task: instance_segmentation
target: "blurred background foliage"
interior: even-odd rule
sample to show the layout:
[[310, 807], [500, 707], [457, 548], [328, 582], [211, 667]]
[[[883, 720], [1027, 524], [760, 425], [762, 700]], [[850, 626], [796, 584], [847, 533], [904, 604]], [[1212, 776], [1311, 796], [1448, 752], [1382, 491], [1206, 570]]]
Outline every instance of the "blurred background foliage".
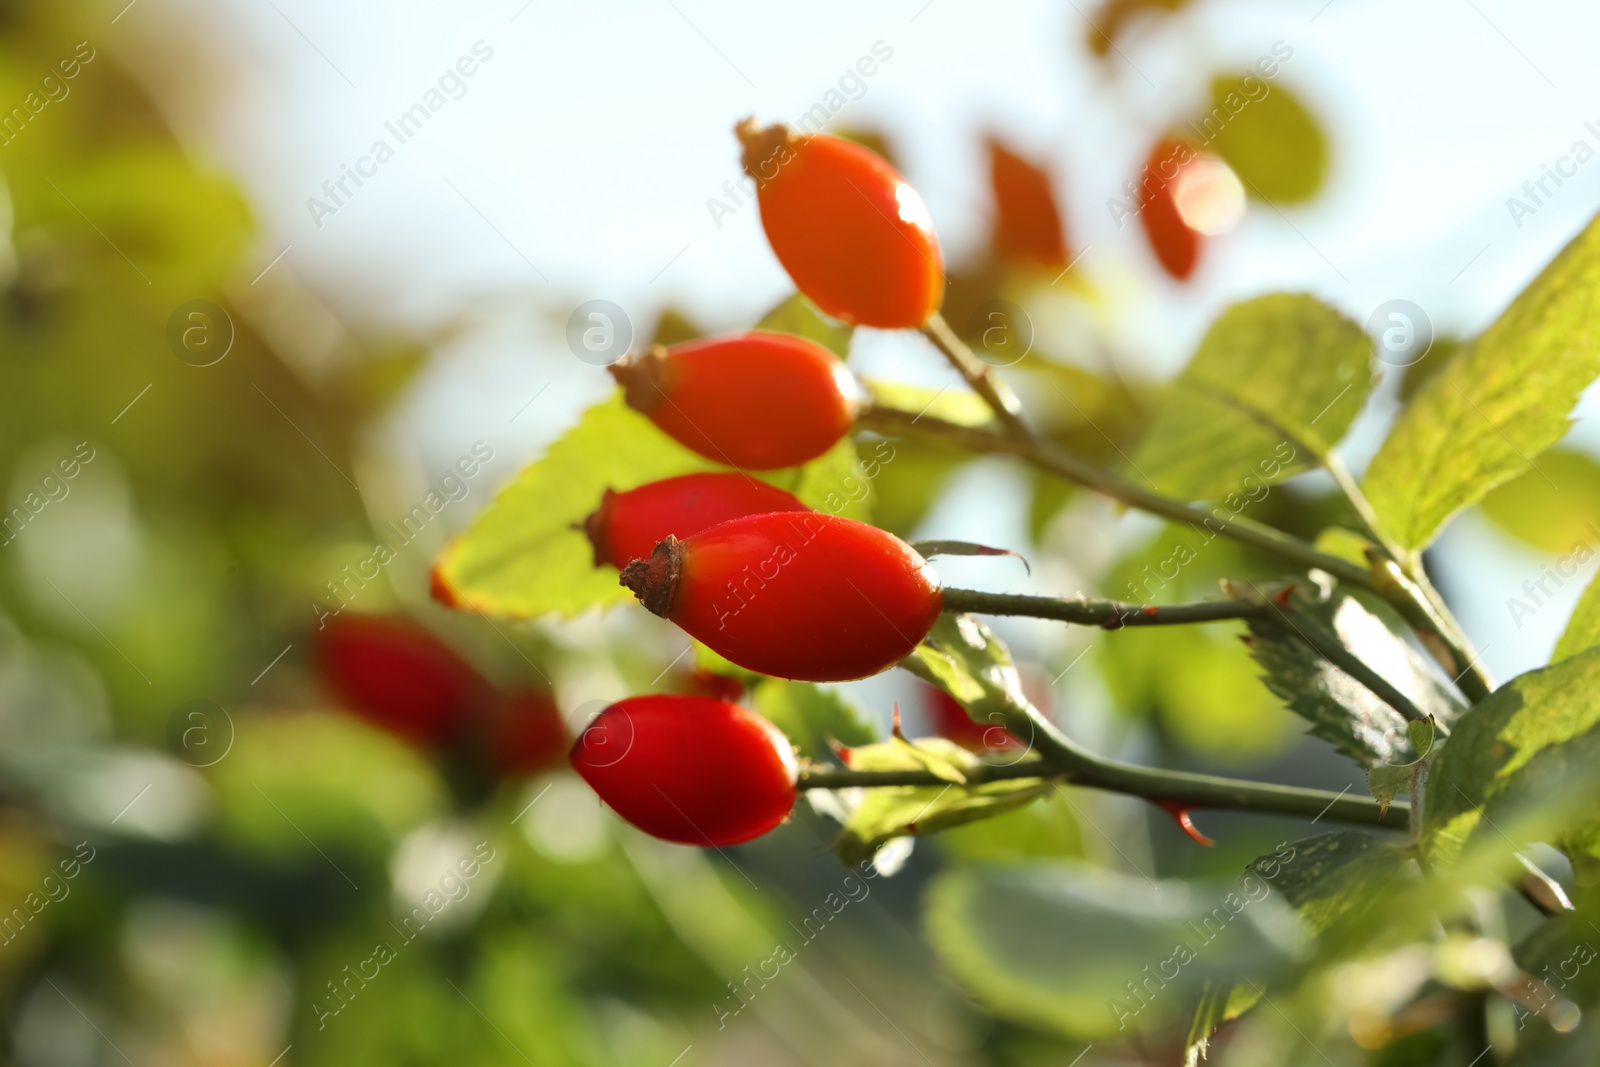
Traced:
[[[403, 548], [377, 579], [348, 579], [418, 483], [375, 446], [379, 421], [415, 390], [460, 322], [434, 333], [351, 325], [286, 264], [267, 272], [250, 203], [233, 180], [173, 133], [161, 105], [101, 41], [109, 15], [99, 5], [0, 3], [0, 103], [27, 108], [27, 122], [0, 147], [4, 208], [0, 447], [8, 509], [28, 512], [0, 548], [0, 902], [0, 948], [0, 1038], [17, 1064], [609, 1064], [1070, 1063], [1093, 1040], [1095, 1062], [1179, 1062], [1190, 1005], [1175, 1003], [1139, 1035], [1101, 1034], [1048, 1012], [997, 1017], [937, 966], [922, 932], [924, 889], [942, 875], [936, 926], [974, 909], [1036, 906], [1009, 865], [1041, 860], [1095, 865], [1103, 889], [1067, 922], [1038, 929], [1043, 954], [1068, 961], [1119, 896], [1142, 900], [1151, 878], [1186, 878], [1207, 894], [1305, 828], [1287, 820], [1218, 813], [1201, 817], [1218, 848], [1196, 848], [1159, 809], [1072, 789], [1006, 815], [919, 841], [899, 874], [863, 881], [828, 852], [836, 828], [802, 802], [791, 824], [746, 847], [708, 854], [645, 839], [615, 819], [564, 769], [526, 777], [477, 774], [342, 712], [313, 680], [307, 648], [321, 612], [409, 612], [502, 688], [553, 693], [573, 727], [606, 695], [696, 684], [669, 631], [631, 611], [510, 625], [443, 612], [427, 600], [427, 569], [458, 513]], [[1011, 372], [1035, 421], [1054, 440], [1105, 465], [1121, 466], [1170, 386], [1120, 372], [1095, 324], [1117, 295], [1074, 268], [1073, 224], [1051, 194], [1062, 178], [998, 132], [970, 150], [990, 168], [990, 240], [952, 264], [946, 316], [1000, 366], [1022, 345], [1033, 355]], [[1021, 625], [1009, 630], [1036, 701], [1089, 745], [1142, 762], [1360, 790], [1359, 775], [1285, 713], [1232, 630], [1052, 635]], [[1019, 475], [1030, 544], [1020, 545], [1054, 588], [1132, 597], [1182, 534], [1041, 478]], [[1276, 85], [1268, 103], [1242, 112], [1215, 146], [1253, 200], [1296, 205], [1320, 195], [1338, 151], [1311, 95]], [[1555, 555], [1587, 541], [1600, 470], [1579, 452], [1555, 452], [1489, 497], [1481, 514], [1534, 549]], [[761, 681], [749, 697], [807, 751], [882, 737], [897, 699], [913, 732], [930, 729], [915, 687], [904, 679], [804, 693]], [[996, 471], [992, 463], [908, 441], [874, 479], [861, 513], [905, 537], [925, 532]], [[1249, 513], [1308, 538], [1351, 519], [1328, 487], [1314, 478], [1276, 490]], [[1063, 63], [1108, 62], [1120, 42], [1183, 6], [1181, 0], [1110, 0]], [[1221, 577], [1273, 578], [1262, 561], [1217, 542], [1159, 599], [1206, 597]], [[1103, 938], [1075, 981], [1096, 990], [1140, 971], [1143, 943]], [[1369, 1062], [1437, 1063], [1461, 1036], [1422, 1028]], [[989, 337], [982, 307], [1026, 307], [1039, 335]], [[66, 96], [31, 109], [44, 77], [74, 54], [82, 65]], [[1365, 987], [1373, 1004], [1423, 981], [1392, 960]], [[704, 333], [685, 310], [662, 307], [652, 335], [664, 344]], [[451, 898], [413, 941], [398, 926], [432, 891]], [[176, 337], [198, 323], [226, 355], [203, 367]], [[814, 931], [804, 920], [851, 884], [869, 888]], [[1525, 905], [1484, 901], [1515, 937], [1532, 925]], [[751, 980], [780, 942], [799, 948], [777, 978]], [[1549, 931], [1516, 950], [1531, 960], [1564, 952]], [[1319, 1034], [1345, 1063], [1366, 1032]], [[895, 130], [843, 130], [892, 156]], [[189, 70], [168, 91], [204, 97], [208, 74]], [[983, 415], [949, 395], [938, 413], [958, 421]], [[1239, 75], [1217, 72], [1211, 102], [1222, 108]], [[1447, 345], [1404, 376], [1403, 399]], [[630, 459], [622, 432], [616, 432], [607, 464]], [[378, 944], [394, 957], [371, 972]]]

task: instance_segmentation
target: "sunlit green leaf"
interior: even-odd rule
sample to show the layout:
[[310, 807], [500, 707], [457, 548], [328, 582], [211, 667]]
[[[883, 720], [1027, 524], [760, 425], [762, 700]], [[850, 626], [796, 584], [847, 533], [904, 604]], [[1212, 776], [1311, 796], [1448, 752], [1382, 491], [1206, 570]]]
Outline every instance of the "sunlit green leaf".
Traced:
[[1242, 501], [1265, 495], [1266, 485], [1319, 462], [1340, 440], [1363, 405], [1372, 383], [1370, 341], [1360, 326], [1310, 295], [1279, 293], [1232, 305], [1212, 325], [1186, 369], [1169, 389], [1132, 462], [1133, 471], [1167, 493], [1190, 499], [1236, 496]]
[[797, 292], [775, 306], [756, 323], [754, 329], [798, 335], [820, 343], [844, 360], [848, 354], [853, 327], [827, 318], [802, 294]]
[[[1484, 807], [1503, 794], [1519, 797], [1539, 794], [1543, 785], [1576, 790], [1581, 783], [1595, 781], [1593, 774], [1571, 765], [1557, 749], [1586, 733], [1584, 753], [1592, 753], [1595, 727], [1600, 724], [1600, 649], [1592, 649], [1513, 679], [1462, 716], [1436, 757], [1428, 783], [1421, 843], [1436, 862], [1447, 863], [1457, 856], [1483, 816]], [[1572, 778], [1552, 779], [1553, 765], [1541, 775], [1533, 760], [1549, 750], [1547, 760], [1572, 773]], [[1560, 796], [1543, 798], [1553, 803], [1561, 800]]]
[[875, 740], [875, 731], [837, 691], [810, 683], [770, 679], [758, 684], [754, 693], [755, 707], [779, 728], [802, 755], [815, 759], [825, 759], [831, 751], [830, 739], [846, 746], [868, 745]]
[[[615, 396], [586, 410], [579, 422], [503, 490], [460, 538], [449, 544], [437, 563], [437, 573], [462, 607], [491, 616], [530, 618], [550, 613], [568, 616], [632, 599], [611, 567], [595, 567], [589, 542], [576, 525], [596, 507], [605, 488], [624, 490], [663, 478], [721, 468], [671, 440]], [[865, 517], [871, 487], [856, 458], [853, 445], [847, 438], [804, 467], [763, 473], [763, 478], [790, 490], [814, 508], [854, 518]]]
[[1328, 168], [1329, 145], [1317, 119], [1295, 93], [1277, 80], [1265, 80], [1252, 73], [1240, 77], [1218, 76], [1211, 85], [1211, 111], [1192, 124], [1210, 139], [1207, 147], [1217, 152], [1233, 169], [1251, 197], [1279, 203], [1301, 203], [1314, 197], [1324, 184]]
[[1386, 532], [1406, 548], [1418, 550], [1429, 543], [1453, 514], [1481, 499], [1490, 489], [1527, 471], [1539, 455], [1566, 435], [1574, 403], [1600, 371], [1600, 220], [1593, 221], [1525, 288], [1493, 325], [1431, 377], [1404, 410], [1366, 472], [1365, 490]]

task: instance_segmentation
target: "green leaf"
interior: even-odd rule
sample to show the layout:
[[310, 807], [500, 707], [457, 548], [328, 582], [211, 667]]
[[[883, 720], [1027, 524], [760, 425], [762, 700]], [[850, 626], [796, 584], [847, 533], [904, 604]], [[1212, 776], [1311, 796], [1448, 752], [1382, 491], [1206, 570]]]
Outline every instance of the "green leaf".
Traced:
[[1237, 174], [1251, 198], [1280, 203], [1301, 203], [1313, 198], [1324, 184], [1328, 168], [1328, 144], [1317, 119], [1291, 90], [1275, 81], [1265, 81], [1252, 73], [1241, 76], [1218, 76], [1212, 80], [1212, 111], [1193, 124], [1209, 138], [1208, 147], [1216, 151]]
[[[1592, 649], [1513, 679], [1462, 716], [1436, 757], [1430, 775], [1420, 842], [1431, 860], [1446, 865], [1459, 856], [1467, 840], [1482, 819], [1484, 808], [1504, 793], [1513, 805], [1530, 796], [1560, 801], [1541, 790], [1544, 785], [1582, 795], [1581, 784], [1594, 781], [1593, 766], [1563, 768], [1576, 777], [1555, 778], [1567, 761], [1562, 753], [1551, 754], [1542, 775], [1534, 759], [1587, 733], [1584, 748], [1592, 752], [1595, 726], [1600, 725], [1600, 649]], [[1516, 840], [1515, 828], [1497, 817], [1490, 826]]]
[[1480, 505], [1482, 514], [1503, 531], [1540, 552], [1565, 557], [1567, 565], [1584, 562], [1593, 556], [1592, 545], [1600, 541], [1600, 464], [1585, 454], [1555, 447], [1538, 458], [1534, 468], [1489, 491]]
[[[1600, 574], [1597, 574], [1583, 592], [1552, 654], [1551, 662], [1554, 663], [1596, 646], [1600, 646]], [[1584, 556], [1584, 562], [1590, 557]]]
[[785, 333], [807, 338], [826, 346], [841, 359], [847, 358], [853, 327], [827, 318], [802, 294], [797, 292], [781, 302], [765, 314], [754, 326], [755, 330]]
[[[1310, 732], [1330, 743], [1365, 767], [1414, 761], [1419, 756], [1409, 742], [1406, 720], [1365, 687], [1310, 648], [1300, 637], [1276, 623], [1253, 622], [1247, 644], [1264, 671], [1262, 681], [1295, 712], [1310, 723]], [[1448, 725], [1462, 712], [1463, 704], [1428, 661], [1357, 600], [1333, 588], [1299, 583], [1290, 595], [1293, 608], [1333, 633], [1359, 658], [1413, 701], [1422, 713]]]
[[1134, 470], [1164, 492], [1191, 500], [1236, 495], [1256, 500], [1266, 485], [1321, 461], [1343, 436], [1364, 403], [1372, 384], [1370, 340], [1360, 326], [1310, 295], [1281, 293], [1230, 306], [1212, 325], [1184, 372], [1171, 386], [1134, 459]]
[[830, 739], [846, 746], [868, 745], [875, 740], [875, 731], [835, 689], [821, 687], [812, 683], [770, 679], [758, 683], [753, 694], [756, 709], [779, 728], [802, 755], [814, 759], [827, 758], [831, 752]]
[[1026, 716], [1031, 706], [1021, 687], [1021, 679], [1007, 648], [986, 625], [969, 615], [943, 614], [923, 642], [900, 665], [946, 693], [963, 705], [975, 722], [1003, 725], [1031, 751], [1033, 738], [1032, 720]]
[[1365, 491], [1388, 534], [1409, 550], [1427, 546], [1453, 514], [1483, 498], [1490, 489], [1528, 470], [1530, 461], [1565, 436], [1570, 423], [1568, 415], [1581, 393], [1600, 372], [1600, 218], [1583, 230], [1512, 303], [1494, 324], [1428, 380], [1400, 416], [1366, 472]]
[[1382, 811], [1387, 811], [1395, 796], [1404, 793], [1416, 797], [1419, 775], [1425, 771], [1427, 758], [1434, 744], [1435, 731], [1432, 719], [1408, 722], [1407, 731], [1412, 751], [1418, 754], [1416, 759], [1404, 764], [1384, 764], [1370, 768], [1367, 775], [1369, 792], [1380, 804]]
[[965, 426], [984, 427], [995, 422], [993, 411], [977, 394], [961, 389], [946, 388], [938, 390], [896, 382], [871, 379], [862, 382], [873, 403], [939, 419]]
[[1107, 1038], [1175, 1019], [1196, 1001], [1208, 981], [1231, 989], [1237, 981], [1266, 980], [1295, 954], [1298, 936], [1283, 904], [1264, 890], [1258, 896], [1242, 882], [1231, 886], [1160, 883], [1095, 868], [1061, 865], [979, 867], [943, 873], [929, 889], [924, 918], [926, 935], [943, 964], [995, 1013], [1083, 1041]]
[[1249, 864], [1248, 870], [1263, 878], [1294, 907], [1310, 933], [1317, 936], [1375, 906], [1381, 898], [1380, 890], [1398, 875], [1409, 860], [1406, 847], [1390, 838], [1360, 831], [1348, 830], [1319, 835], [1281, 846], [1276, 853], [1261, 857]]
[[[725, 469], [676, 443], [623, 403], [620, 392], [585, 411], [579, 421], [501, 491], [464, 534], [444, 548], [435, 570], [461, 607], [490, 616], [530, 619], [553, 612], [570, 618], [592, 607], [605, 607], [633, 599], [610, 566], [595, 567], [587, 537], [576, 527], [597, 505], [606, 487], [622, 491], [650, 482], [692, 472]], [[792, 491], [811, 507], [855, 518], [865, 518], [870, 504], [870, 480], [865, 477], [851, 441], [844, 439], [822, 456], [803, 467], [764, 473], [762, 478]]]
[[[862, 791], [852, 804], [836, 849], [846, 866], [855, 866], [873, 857], [882, 846], [897, 837], [923, 835], [1005, 814], [1050, 793], [1053, 782], [1027, 779], [970, 785], [951, 780], [942, 786], [882, 787]], [[965, 764], [967, 771], [978, 765], [976, 757], [939, 737], [919, 740], [915, 746], [899, 740], [859, 749], [851, 751], [851, 768], [865, 770], [916, 769], [944, 768], [946, 773]], [[911, 755], [903, 750], [914, 748], [920, 751]]]

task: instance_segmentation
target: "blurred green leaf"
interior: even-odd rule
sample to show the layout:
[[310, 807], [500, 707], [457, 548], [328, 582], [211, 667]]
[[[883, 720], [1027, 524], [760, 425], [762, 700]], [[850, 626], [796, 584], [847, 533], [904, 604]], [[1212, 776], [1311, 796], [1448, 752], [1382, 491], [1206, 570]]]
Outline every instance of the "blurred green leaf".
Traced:
[[1268, 484], [1319, 462], [1337, 444], [1361, 409], [1372, 384], [1370, 340], [1358, 325], [1308, 294], [1272, 294], [1230, 306], [1212, 325], [1186, 369], [1169, 389], [1132, 463], [1135, 471], [1167, 493], [1190, 499], [1236, 496], [1242, 501]]
[[[585, 411], [578, 423], [504, 488], [464, 534], [447, 546], [435, 567], [461, 607], [494, 617], [531, 618], [554, 612], [570, 618], [592, 607], [605, 607], [631, 599], [611, 567], [595, 567], [589, 542], [577, 525], [597, 506], [605, 487], [621, 491], [689, 472], [723, 469], [660, 433], [647, 419], [625, 406], [619, 393]], [[764, 473], [763, 478], [792, 491], [811, 507], [849, 517], [865, 517], [871, 489], [847, 438], [804, 467]]]
[[929, 889], [924, 918], [926, 935], [945, 966], [994, 1013], [1081, 1040], [1097, 1040], [1161, 1025], [1180, 1016], [1195, 1002], [1208, 981], [1231, 987], [1236, 980], [1264, 980], [1287, 963], [1295, 950], [1293, 926], [1283, 905], [1264, 891], [1258, 896], [1244, 886], [1160, 883], [1098, 869], [1064, 865], [968, 868], [940, 875]]
[[1021, 860], [1044, 860], [1081, 857], [1083, 852], [1081, 828], [1064, 796], [1057, 790], [1042, 797], [1039, 803], [1024, 806], [976, 824], [950, 828], [940, 834], [936, 842], [941, 853], [958, 861], [978, 863], [1015, 862]]
[[1483, 498], [1490, 489], [1528, 470], [1531, 462], [1565, 435], [1570, 425], [1569, 413], [1582, 392], [1600, 372], [1600, 218], [1589, 224], [1530, 284], [1479, 338], [1456, 354], [1404, 409], [1366, 472], [1365, 489], [1385, 531], [1408, 550], [1427, 546], [1453, 514]]
[[667, 306], [661, 312], [650, 340], [651, 345], [669, 346], [697, 339], [704, 334], [704, 330], [684, 312], [674, 306]]
[[1322, 188], [1328, 171], [1328, 144], [1318, 119], [1295, 94], [1280, 82], [1264, 80], [1252, 72], [1241, 76], [1217, 76], [1211, 84], [1211, 111], [1192, 125], [1211, 137], [1209, 147], [1218, 153], [1237, 174], [1251, 198], [1286, 204], [1302, 203], [1313, 198]]
[[[1594, 754], [1594, 728], [1600, 724], [1600, 649], [1592, 649], [1512, 679], [1462, 716], [1441, 748], [1429, 776], [1420, 842], [1431, 860], [1447, 865], [1458, 855], [1483, 814], [1484, 807], [1507, 792], [1538, 789], [1538, 771], [1532, 760], [1542, 752], [1556, 749], [1587, 733], [1584, 752]], [[1569, 766], [1575, 777], [1547, 781], [1551, 786], [1576, 790], [1585, 782], [1594, 782], [1591, 763], [1587, 772]], [[1558, 752], [1549, 759], [1565, 763]]]
[[[1264, 671], [1262, 680], [1288, 707], [1310, 723], [1310, 731], [1366, 767], [1414, 760], [1418, 757], [1409, 740], [1405, 718], [1278, 623], [1253, 622], [1247, 644]], [[1358, 601], [1336, 589], [1299, 583], [1290, 595], [1293, 608], [1306, 616], [1301, 625], [1320, 625], [1337, 637], [1354, 654], [1403, 693], [1424, 713], [1447, 725], [1461, 713], [1463, 703], [1425, 659]]]
[[226, 834], [275, 854], [316, 856], [315, 848], [343, 848], [380, 863], [405, 832], [446, 808], [442, 784], [426, 760], [415, 750], [378, 729], [340, 713], [259, 714], [233, 716], [237, 734], [231, 749], [210, 772]]
[[802, 755], [814, 759], [827, 759], [831, 753], [830, 739], [846, 746], [868, 745], [875, 740], [875, 731], [836, 689], [826, 689], [812, 683], [768, 679], [757, 684], [753, 695], [756, 709], [781, 730]]
[[796, 335], [818, 342], [832, 351], [841, 359], [846, 359], [854, 327], [828, 319], [802, 294], [797, 292], [768, 311], [752, 329]]
[[981, 427], [995, 423], [993, 412], [979, 396], [964, 389], [946, 388], [938, 390], [896, 382], [868, 379], [863, 383], [873, 403], [909, 411], [965, 426]]
[[1537, 551], [1570, 558], [1569, 562], [1580, 563], [1592, 557], [1593, 547], [1600, 539], [1600, 464], [1586, 454], [1555, 447], [1536, 459], [1534, 468], [1490, 490], [1480, 504], [1481, 512], [1499, 528]]
[[1600, 574], [1597, 574], [1583, 592], [1552, 654], [1551, 663], [1565, 659], [1600, 644]]

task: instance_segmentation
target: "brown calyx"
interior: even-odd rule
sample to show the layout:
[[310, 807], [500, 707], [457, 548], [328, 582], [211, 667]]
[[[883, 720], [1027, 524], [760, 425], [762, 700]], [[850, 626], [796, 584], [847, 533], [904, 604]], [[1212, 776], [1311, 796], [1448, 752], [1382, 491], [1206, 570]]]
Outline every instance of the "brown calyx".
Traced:
[[625, 356], [606, 368], [623, 389], [625, 402], [637, 411], [648, 413], [661, 403], [665, 394], [669, 369], [669, 352], [663, 345], [653, 345], [646, 351]]
[[773, 160], [784, 148], [799, 141], [801, 136], [785, 124], [776, 124], [765, 127], [758, 126], [754, 116], [749, 116], [735, 125], [735, 133], [743, 147], [742, 164], [747, 175], [759, 183], [771, 179], [776, 169]]
[[671, 618], [681, 577], [685, 552], [682, 541], [669, 534], [665, 539], [658, 543], [648, 560], [632, 560], [621, 570], [620, 583], [634, 593], [646, 609], [663, 618]]
[[607, 536], [614, 499], [617, 494], [608, 487], [604, 490], [600, 504], [594, 511], [584, 518], [578, 526], [586, 535], [592, 546], [594, 566], [598, 567], [607, 562], [608, 551]]

